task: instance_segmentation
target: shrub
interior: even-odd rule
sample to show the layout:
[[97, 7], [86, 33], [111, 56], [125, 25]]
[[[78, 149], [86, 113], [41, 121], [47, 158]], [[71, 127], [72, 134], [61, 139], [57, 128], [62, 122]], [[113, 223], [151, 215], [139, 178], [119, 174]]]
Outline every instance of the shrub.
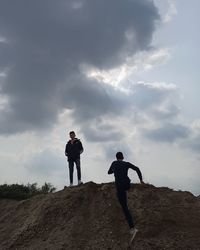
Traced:
[[21, 184], [9, 184], [11, 185], [6, 184], [0, 185], [0, 198], [9, 199], [22, 200], [27, 199], [36, 195], [41, 194], [45, 194], [54, 192], [57, 189], [50, 183], [46, 183], [45, 181], [45, 184], [40, 188], [41, 187], [37, 187], [37, 183], [29, 184], [25, 185]]

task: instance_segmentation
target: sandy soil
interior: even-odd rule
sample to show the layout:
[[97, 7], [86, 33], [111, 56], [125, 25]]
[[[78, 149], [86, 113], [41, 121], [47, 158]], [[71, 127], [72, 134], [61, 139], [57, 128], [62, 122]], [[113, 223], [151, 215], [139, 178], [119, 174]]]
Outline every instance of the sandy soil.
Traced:
[[129, 208], [136, 221], [139, 231], [131, 248], [128, 247], [129, 235], [129, 229], [119, 204], [116, 198], [114, 183], [102, 184], [97, 184], [90, 182], [78, 187], [68, 188], [52, 194], [40, 195], [25, 201], [0, 200], [0, 250], [13, 249], [50, 250], [63, 249], [76, 250], [80, 249], [93, 250], [121, 250], [125, 249], [144, 250], [200, 250], [200, 199], [188, 192], [174, 191], [165, 187], [159, 188], [149, 185], [132, 184], [130, 191], [128, 193]]

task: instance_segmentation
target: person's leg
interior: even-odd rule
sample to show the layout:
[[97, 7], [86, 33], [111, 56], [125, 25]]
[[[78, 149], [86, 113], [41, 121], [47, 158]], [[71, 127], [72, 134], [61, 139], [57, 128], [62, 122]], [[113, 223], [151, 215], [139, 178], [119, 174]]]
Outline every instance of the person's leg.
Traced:
[[117, 196], [119, 201], [121, 205], [125, 216], [130, 228], [133, 228], [134, 226], [133, 218], [132, 217], [129, 211], [127, 204], [127, 197], [126, 190], [122, 189], [117, 189]]
[[81, 163], [80, 165], [80, 159], [76, 159], [75, 164], [76, 162], [77, 174], [78, 184], [82, 184], [81, 179], [81, 165], [80, 167]]
[[73, 176], [74, 166], [74, 162], [70, 160], [69, 163], [69, 168], [70, 182], [70, 186], [73, 185]]

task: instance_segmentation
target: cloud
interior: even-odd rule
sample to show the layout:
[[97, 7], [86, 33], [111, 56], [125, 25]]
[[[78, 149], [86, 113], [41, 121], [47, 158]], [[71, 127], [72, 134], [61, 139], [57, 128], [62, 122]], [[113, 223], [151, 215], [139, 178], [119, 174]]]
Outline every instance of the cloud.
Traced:
[[53, 151], [48, 149], [44, 149], [43, 151], [33, 154], [33, 156], [28, 159], [28, 162], [25, 162], [24, 165], [29, 173], [29, 174], [33, 175], [33, 174], [37, 176], [38, 174], [44, 176], [50, 176], [56, 174], [56, 172], [62, 171], [63, 169], [63, 160], [60, 155], [56, 155]]
[[[143, 128], [141, 127], [140, 133], [142, 137], [146, 138], [152, 142], [159, 143], [170, 143], [168, 144], [176, 143], [176, 144], [180, 149], [185, 150], [186, 150], [191, 153], [191, 152], [198, 155], [200, 151], [200, 124], [199, 120], [194, 121], [192, 124], [188, 124], [185, 122], [180, 123], [179, 119], [177, 117], [178, 112], [173, 115], [173, 111], [171, 114], [167, 114], [161, 112], [160, 114], [156, 114], [155, 120], [153, 120], [153, 124], [149, 119], [149, 122]], [[175, 111], [176, 109], [176, 105], [173, 109]], [[176, 119], [171, 119], [174, 118]]]
[[165, 0], [167, 1], [154, 0], [154, 1], [156, 5], [159, 9], [159, 12], [161, 16], [162, 20], [163, 23], [167, 23], [171, 21], [172, 21], [172, 20], [175, 15], [177, 15], [177, 0]]
[[164, 104], [159, 106], [153, 110], [152, 111], [152, 116], [157, 120], [161, 121], [168, 120], [172, 120], [172, 119], [176, 120], [180, 112], [180, 108], [174, 103], [170, 103], [169, 101], [165, 103]]
[[152, 48], [151, 50], [143, 51], [139, 52], [133, 56], [127, 57], [125, 61], [119, 66], [112, 69], [103, 70], [86, 65], [82, 65], [82, 69], [85, 74], [90, 77], [98, 80], [98, 81], [107, 83], [115, 87], [120, 85], [121, 83], [122, 82], [131, 77], [134, 78], [134, 76], [145, 72], [143, 71], [147, 71], [151, 70], [157, 66], [165, 63], [169, 60], [170, 56], [170, 50], [166, 48]]
[[169, 123], [165, 123], [165, 124], [159, 127], [153, 129], [144, 131], [144, 133], [146, 137], [157, 142], [163, 142], [172, 143], [179, 139], [184, 139], [188, 138], [190, 134], [190, 130], [186, 126], [178, 124]]
[[[101, 86], [100, 90], [107, 93], [107, 98], [103, 99], [103, 94], [101, 101], [103, 101], [101, 106], [99, 101], [100, 93], [96, 97], [97, 92], [97, 88], [94, 83], [92, 85], [95, 89], [93, 98], [86, 101], [78, 103], [74, 102], [77, 107], [73, 109], [72, 116], [77, 125], [81, 123], [81, 129], [87, 140], [96, 142], [99, 141], [108, 141], [112, 142], [117, 141], [119, 144], [123, 137], [127, 137], [128, 135], [127, 131], [134, 131], [135, 127], [138, 130], [149, 127], [152, 123], [157, 125], [162, 122], [166, 122], [170, 119], [176, 121], [180, 112], [180, 111], [177, 105], [179, 94], [177, 87], [173, 84], [159, 83], [135, 83], [127, 82], [118, 88], [114, 88], [110, 86], [96, 85], [99, 87]], [[76, 93], [72, 97], [80, 101], [82, 98], [76, 98]], [[90, 93], [92, 88], [88, 88], [88, 93]], [[78, 95], [84, 96], [83, 92]], [[67, 94], [65, 95], [67, 100], [68, 100]], [[92, 99], [95, 101], [91, 104]], [[90, 79], [86, 82], [89, 83]], [[91, 109], [88, 107], [94, 107]], [[78, 106], [81, 107], [79, 110]], [[80, 91], [79, 87], [78, 91]]]
[[72, 109], [77, 119], [84, 121], [93, 117], [104, 115], [105, 111], [110, 112], [115, 111], [116, 98], [112, 99], [103, 89], [104, 84], [94, 80], [90, 82], [81, 71], [81, 65], [86, 64], [96, 68], [108, 70], [121, 65], [127, 57], [132, 56], [141, 51], [150, 50], [152, 37], [159, 17], [158, 11], [152, 1], [144, 0], [125, 1], [113, 0], [108, 1], [86, 0], [77, 1], [67, 0], [56, 1], [52, 0], [36, 1], [29, 2], [22, 0], [13, 3], [3, 0], [0, 4], [0, 37], [2, 37], [0, 44], [0, 71], [6, 71], [5, 81], [0, 81], [0, 94], [7, 97], [10, 103], [1, 109], [0, 128], [0, 134], [10, 134], [27, 131], [31, 131], [51, 128], [57, 121], [58, 116], [64, 109]]
[[191, 131], [191, 135], [189, 139], [188, 140], [183, 142], [183, 146], [186, 148], [190, 149], [193, 152], [199, 154], [200, 150], [200, 120], [195, 120], [191, 125], [190, 127]]
[[163, 19], [164, 22], [170, 22], [172, 20], [173, 16], [177, 14], [176, 1], [177, 0], [168, 0], [168, 6], [169, 4], [168, 10]]
[[[119, 130], [113, 125], [109, 124], [109, 119], [108, 121], [104, 120], [102, 123], [102, 121], [97, 119], [97, 121], [95, 121], [91, 124], [86, 123], [86, 124], [82, 129], [83, 132], [87, 141], [98, 142], [114, 141], [118, 141], [122, 138], [123, 134], [123, 132]], [[106, 124], [107, 122], [108, 124]]]
[[139, 109], [144, 110], [148, 110], [149, 108], [156, 107], [163, 103], [170, 98], [171, 94], [173, 96], [176, 91], [176, 86], [173, 84], [159, 83], [152, 83], [138, 82], [132, 86], [130, 85], [134, 100], [134, 105]]
[[200, 134], [194, 137], [190, 140], [185, 143], [185, 146], [189, 148], [194, 152], [199, 154], [200, 152]]
[[[127, 82], [118, 88], [114, 88], [105, 84], [98, 83], [92, 79], [86, 79], [81, 88], [76, 82], [84, 81], [83, 77], [78, 79], [76, 75], [76, 79], [72, 80], [71, 90], [67, 92], [69, 85], [67, 86], [67, 90], [63, 92], [63, 101], [65, 105], [72, 109], [72, 117], [76, 124], [81, 124], [81, 130], [87, 139], [87, 140], [96, 142], [99, 141], [120, 141], [127, 133], [127, 126], [132, 126], [131, 131], [136, 126], [143, 125], [144, 121], [143, 118], [147, 119], [145, 123], [147, 125], [153, 121], [158, 121], [170, 119], [176, 120], [179, 113], [179, 110], [176, 104], [178, 94], [178, 90], [174, 84], [158, 83], [135, 83]], [[89, 93], [90, 98], [84, 99]]]

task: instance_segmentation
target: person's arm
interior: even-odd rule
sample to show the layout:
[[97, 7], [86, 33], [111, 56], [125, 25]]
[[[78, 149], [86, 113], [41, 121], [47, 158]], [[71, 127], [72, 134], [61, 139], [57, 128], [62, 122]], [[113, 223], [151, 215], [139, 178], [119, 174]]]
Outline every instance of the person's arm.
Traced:
[[112, 163], [108, 171], [108, 174], [113, 174], [114, 173], [113, 168], [113, 163]]
[[84, 150], [82, 144], [80, 140], [79, 141], [79, 150], [80, 154], [83, 153]]
[[65, 156], [68, 156], [68, 149], [67, 148], [68, 144], [66, 144], [65, 151]]
[[140, 184], [141, 182], [143, 185], [144, 182], [143, 181], [142, 174], [139, 168], [136, 166], [130, 163], [128, 163], [129, 167], [130, 168], [135, 171], [136, 171], [138, 176], [140, 180]]

